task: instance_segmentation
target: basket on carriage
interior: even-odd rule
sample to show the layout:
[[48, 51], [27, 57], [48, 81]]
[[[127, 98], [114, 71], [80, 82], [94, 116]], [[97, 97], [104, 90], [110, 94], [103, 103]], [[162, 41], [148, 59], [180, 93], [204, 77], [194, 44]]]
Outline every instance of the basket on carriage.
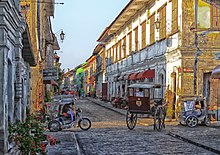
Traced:
[[128, 108], [126, 118], [127, 127], [131, 130], [135, 128], [137, 121], [137, 114], [145, 114], [152, 115], [154, 119], [154, 129], [158, 130], [159, 131], [163, 128], [165, 128], [165, 124], [164, 122], [166, 114], [166, 109], [164, 105], [163, 104], [163, 98], [155, 98], [155, 89], [163, 89], [163, 85], [159, 84], [151, 83], [135, 83], [128, 86]]

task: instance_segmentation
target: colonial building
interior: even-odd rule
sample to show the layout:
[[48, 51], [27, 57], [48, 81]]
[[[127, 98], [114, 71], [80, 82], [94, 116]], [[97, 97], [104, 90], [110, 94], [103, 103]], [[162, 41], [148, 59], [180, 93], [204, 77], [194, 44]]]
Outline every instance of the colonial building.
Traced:
[[108, 58], [106, 54], [106, 49], [105, 45], [109, 37], [108, 33], [109, 29], [107, 26], [106, 28], [102, 33], [98, 39], [97, 42], [99, 42], [96, 49], [98, 49], [99, 54], [97, 54], [97, 60], [96, 58], [97, 66], [97, 71], [96, 69], [97, 77], [97, 95], [99, 98], [101, 94], [102, 101], [103, 100], [107, 100], [107, 89], [108, 91], [106, 80], [106, 66]]
[[15, 122], [17, 120], [24, 120], [26, 117], [26, 112], [30, 110], [30, 66], [35, 66], [36, 64], [34, 53], [32, 46], [31, 33], [30, 28], [25, 19], [25, 13], [22, 18], [20, 11], [20, 6], [19, 1], [9, 0], [0, 0], [0, 36], [2, 36], [0, 39], [0, 62], [2, 62], [0, 65], [0, 99], [1, 97], [0, 106], [0, 113], [1, 117], [0, 126], [0, 154], [5, 154], [10, 148], [8, 140], [8, 125]]
[[85, 94], [88, 94], [88, 92], [91, 96], [92, 94], [95, 95], [96, 93], [96, 89], [95, 91], [96, 85], [95, 87], [96, 83], [96, 57], [93, 55], [91, 56], [86, 60], [86, 64], [84, 66], [83, 64], [85, 78], [84, 79], [84, 88]]
[[[113, 97], [122, 96], [126, 94], [128, 85], [135, 82], [150, 81], [167, 85], [162, 89], [158, 90], [155, 97], [164, 97], [165, 91], [170, 92], [168, 110], [168, 115], [173, 116], [174, 112], [179, 113], [180, 102], [181, 98], [185, 96], [198, 95], [206, 97], [208, 105], [210, 100], [210, 77], [212, 69], [219, 63], [215, 59], [215, 54], [220, 48], [219, 44], [220, 36], [218, 33], [213, 33], [209, 30], [219, 29], [219, 22], [217, 22], [219, 14], [216, 13], [216, 6], [205, 3], [199, 0], [198, 4], [194, 4], [194, 1], [188, 0], [131, 0], [108, 27], [108, 37], [105, 42], [107, 62], [106, 75], [106, 81], [108, 84], [108, 97], [109, 101]], [[198, 12], [195, 12], [195, 8], [198, 8]], [[197, 20], [195, 14], [199, 14]], [[195, 23], [195, 18], [197, 22]]]
[[[35, 52], [35, 54], [37, 58], [37, 66], [32, 68], [31, 75], [32, 73], [31, 88], [31, 97], [32, 105], [31, 112], [33, 112], [41, 109], [43, 101], [43, 97], [45, 96], [45, 91], [43, 91], [45, 87], [43, 87], [43, 69], [49, 68], [48, 67], [49, 63], [48, 65], [47, 61], [53, 58], [53, 45], [55, 40], [56, 40], [55, 36], [53, 36], [51, 29], [51, 22], [50, 18], [54, 16], [54, 5], [53, 0], [49, 0], [48, 3], [42, 3], [38, 2], [34, 3], [33, 2], [29, 0], [24, 2], [30, 5], [36, 5], [37, 3], [37, 14], [36, 14], [31, 18], [36, 20], [35, 24], [32, 26], [36, 26], [32, 29], [36, 29], [37, 26], [38, 37], [37, 38], [38, 42], [35, 42], [36, 47]], [[34, 14], [33, 13], [29, 11], [29, 16]]]
[[95, 74], [96, 84], [95, 88], [96, 90], [96, 96], [100, 98], [102, 98], [102, 89], [105, 87], [102, 87], [105, 82], [105, 54], [104, 56], [105, 52], [105, 46], [101, 44], [98, 44], [95, 48], [93, 53], [96, 57], [96, 76]]
[[11, 147], [8, 142], [8, 125], [15, 122], [17, 120], [24, 121], [28, 112], [33, 112], [37, 110], [41, 107], [43, 96], [43, 79], [42, 70], [45, 63], [49, 58], [46, 53], [48, 50], [48, 42], [52, 39], [47, 37], [47, 33], [50, 32], [50, 17], [54, 15], [54, 5], [53, 0], [47, 3], [34, 2], [30, 0], [23, 0], [19, 1], [11, 0], [0, 0], [0, 36], [2, 36], [0, 39], [0, 57], [2, 64], [0, 64], [1, 79], [0, 86], [1, 104], [0, 113], [1, 117], [0, 126], [0, 154], [5, 154]]
[[[218, 51], [216, 54], [216, 58], [219, 62], [218, 61], [218, 66], [215, 67], [212, 72], [210, 84], [210, 109], [213, 115], [211, 116], [215, 117], [213, 118], [219, 121], [220, 119], [220, 97], [219, 99], [220, 93], [220, 88], [219, 90], [220, 84], [220, 65], [219, 67], [220, 61], [220, 54]], [[202, 0], [205, 2], [209, 4], [213, 4], [211, 5], [214, 6], [215, 9], [214, 10], [215, 15], [213, 16], [219, 17], [220, 1], [216, 0]], [[219, 29], [219, 25], [219, 24], [217, 21], [217, 25]], [[220, 30], [218, 29], [215, 30], [219, 32]], [[212, 10], [213, 12], [213, 9]]]

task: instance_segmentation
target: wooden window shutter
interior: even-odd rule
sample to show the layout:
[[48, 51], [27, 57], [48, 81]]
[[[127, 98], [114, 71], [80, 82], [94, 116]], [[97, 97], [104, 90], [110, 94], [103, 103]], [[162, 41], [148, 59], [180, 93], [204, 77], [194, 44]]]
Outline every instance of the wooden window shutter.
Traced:
[[142, 49], [146, 47], [146, 21], [145, 21], [141, 24], [142, 30], [142, 41], [141, 43], [142, 47], [141, 45]]
[[124, 59], [127, 55], [126, 50], [127, 45], [126, 47], [126, 35], [123, 39], [122, 47], [123, 53], [123, 57]]
[[134, 30], [135, 34], [135, 51], [138, 51], [139, 50], [138, 45], [139, 44], [138, 39], [138, 28], [137, 26]]
[[172, 0], [172, 33], [176, 32], [178, 29], [178, 0]]
[[[211, 16], [211, 20], [210, 18], [211, 22], [211, 28], [216, 29], [220, 29], [220, 9], [214, 5], [211, 4], [211, 12], [210, 10]], [[214, 3], [217, 3], [216, 0], [213, 0]]]
[[119, 57], [119, 59], [120, 61], [122, 57], [121, 44], [121, 39], [118, 43], [118, 51], [119, 55], [118, 53]]
[[132, 30], [129, 34], [129, 56], [131, 54], [132, 50]]
[[159, 34], [159, 38], [162, 39], [166, 37], [166, 5], [164, 5], [163, 8], [161, 8], [160, 12], [159, 10], [160, 25]]
[[150, 19], [150, 44], [154, 43], [155, 41], [155, 24], [154, 26], [155, 20], [155, 14], [151, 16]]

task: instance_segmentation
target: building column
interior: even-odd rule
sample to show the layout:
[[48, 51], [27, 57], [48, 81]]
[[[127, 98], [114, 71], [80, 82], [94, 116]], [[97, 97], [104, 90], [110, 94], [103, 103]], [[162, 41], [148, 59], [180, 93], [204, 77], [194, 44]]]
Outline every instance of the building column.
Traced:
[[[7, 152], [7, 126], [5, 125], [9, 124], [7, 122], [8, 118], [6, 118], [7, 110], [7, 104], [5, 102], [5, 98], [6, 96], [4, 92], [4, 63], [0, 63], [0, 119], [1, 117], [0, 122], [0, 154], [5, 154], [3, 153]], [[4, 62], [4, 55], [5, 47], [0, 46], [0, 62]], [[3, 31], [0, 30], [0, 35]]]

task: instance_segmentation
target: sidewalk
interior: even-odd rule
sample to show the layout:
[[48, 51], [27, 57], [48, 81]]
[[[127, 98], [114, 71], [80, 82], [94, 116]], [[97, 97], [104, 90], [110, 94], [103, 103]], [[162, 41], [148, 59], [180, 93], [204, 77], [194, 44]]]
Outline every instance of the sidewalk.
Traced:
[[[190, 128], [186, 126], [181, 126], [177, 120], [173, 120], [169, 122], [166, 122], [166, 128], [165, 132], [166, 134], [179, 139], [186, 142], [197, 146], [210, 151], [217, 154], [220, 154], [220, 121], [212, 121], [211, 123], [211, 127], [202, 126], [198, 126], [194, 128]], [[90, 98], [86, 98], [90, 101], [101, 106], [119, 113], [126, 116], [127, 110], [122, 109], [114, 108], [110, 102], [106, 102], [99, 99]], [[147, 119], [149, 121], [146, 121], [146, 118], [144, 119], [139, 119], [138, 124], [146, 126], [152, 125], [153, 121], [152, 119]]]

